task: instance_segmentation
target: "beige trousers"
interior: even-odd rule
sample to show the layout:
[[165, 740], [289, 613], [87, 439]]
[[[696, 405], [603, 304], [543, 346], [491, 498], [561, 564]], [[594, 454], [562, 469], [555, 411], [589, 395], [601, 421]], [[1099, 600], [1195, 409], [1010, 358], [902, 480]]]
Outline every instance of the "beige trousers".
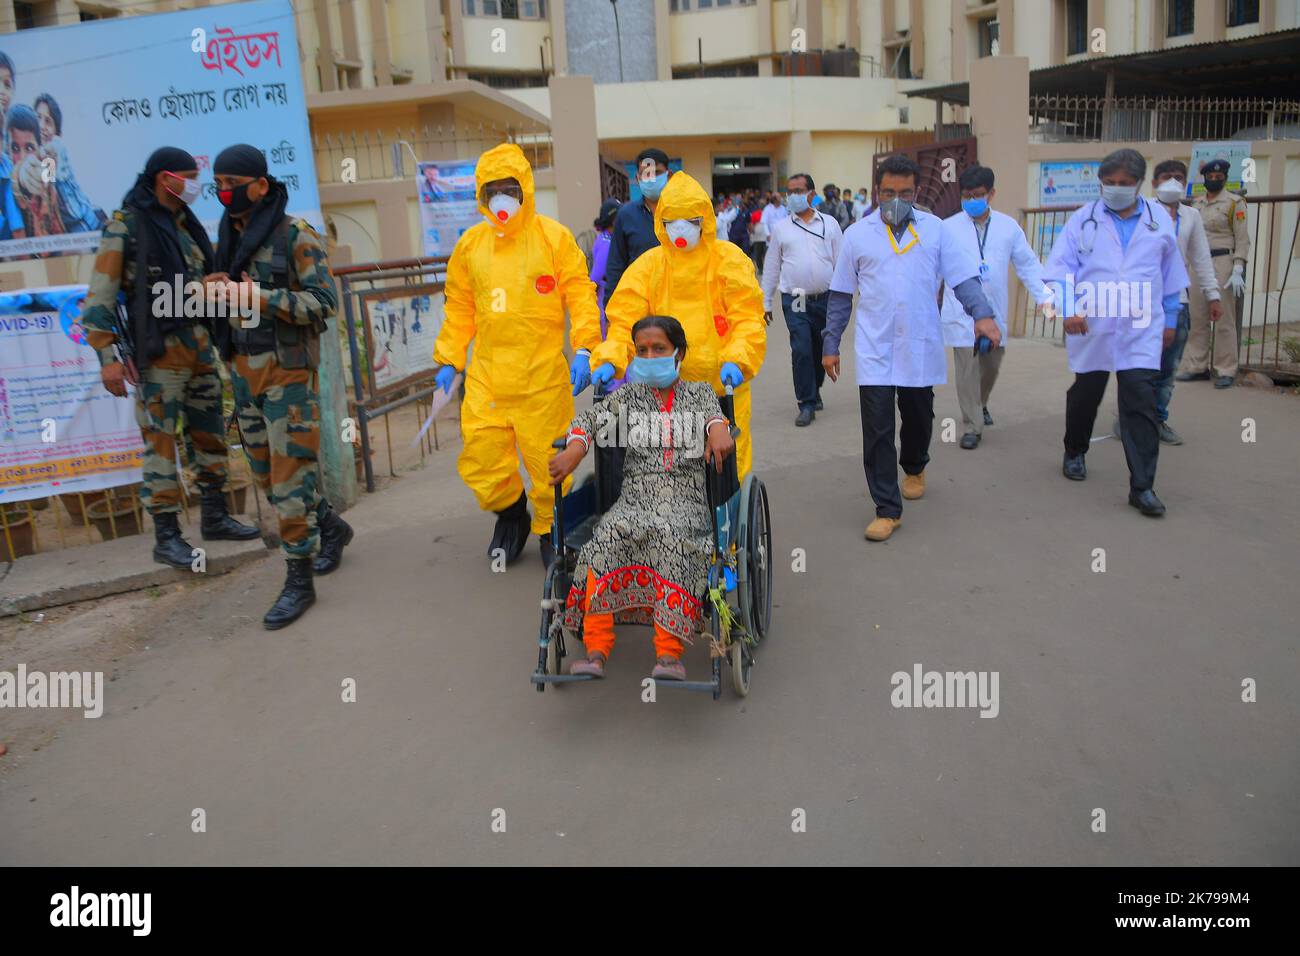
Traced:
[[[1188, 290], [1190, 309], [1190, 329], [1180, 372], [1199, 373], [1212, 369], [1215, 375], [1235, 377], [1238, 370], [1235, 295], [1224, 286], [1231, 274], [1235, 260], [1229, 255], [1213, 257], [1212, 262], [1222, 297], [1223, 316], [1218, 323], [1210, 323], [1208, 303], [1200, 289], [1194, 284]], [[1213, 360], [1211, 366], [1211, 334], [1213, 330]]]
[[983, 355], [976, 355], [971, 347], [953, 347], [956, 386], [963, 423], [963, 433], [970, 432], [982, 435], [983, 423], [983, 407], [987, 405], [989, 396], [997, 379], [1005, 351], [1005, 347], [996, 348]]

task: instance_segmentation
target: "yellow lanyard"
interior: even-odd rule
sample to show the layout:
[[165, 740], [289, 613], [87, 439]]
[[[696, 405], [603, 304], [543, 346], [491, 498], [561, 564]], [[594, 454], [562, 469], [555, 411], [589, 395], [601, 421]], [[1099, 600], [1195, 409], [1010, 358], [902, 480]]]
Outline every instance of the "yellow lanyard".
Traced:
[[909, 222], [907, 228], [913, 238], [908, 244], [900, 249], [895, 239], [892, 228], [886, 224], [886, 231], [894, 251], [896, 255], [903, 255], [919, 242], [919, 236], [916, 231], [913, 223]]

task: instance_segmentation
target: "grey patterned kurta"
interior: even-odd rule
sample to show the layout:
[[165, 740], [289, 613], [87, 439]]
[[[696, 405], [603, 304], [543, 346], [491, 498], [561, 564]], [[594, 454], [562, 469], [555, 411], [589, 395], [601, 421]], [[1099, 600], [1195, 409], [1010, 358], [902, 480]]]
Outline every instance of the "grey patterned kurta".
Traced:
[[[583, 615], [615, 613], [615, 622], [654, 624], [684, 641], [703, 630], [701, 595], [707, 590], [711, 526], [705, 491], [704, 436], [710, 421], [724, 419], [715, 393], [707, 383], [678, 381], [670, 392], [659, 393], [646, 384], [628, 384], [575, 418], [568, 435], [583, 437], [590, 443], [603, 443], [602, 428], [612, 435], [614, 421], [624, 427], [625, 457], [622, 490], [618, 501], [600, 520], [590, 541], [581, 549], [565, 609], [564, 628], [573, 635], [581, 635]], [[595, 577], [595, 587], [588, 594], [588, 569]], [[663, 414], [671, 391], [671, 409]]]

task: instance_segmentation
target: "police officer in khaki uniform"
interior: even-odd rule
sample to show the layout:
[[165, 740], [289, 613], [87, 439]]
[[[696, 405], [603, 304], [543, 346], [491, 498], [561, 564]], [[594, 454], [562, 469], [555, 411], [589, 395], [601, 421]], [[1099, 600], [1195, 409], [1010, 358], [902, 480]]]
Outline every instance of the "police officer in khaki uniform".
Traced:
[[[1191, 325], [1179, 381], [1210, 380], [1213, 376], [1215, 388], [1228, 388], [1233, 385], [1238, 369], [1237, 350], [1236, 297], [1244, 293], [1246, 286], [1244, 275], [1250, 244], [1247, 228], [1247, 204], [1243, 198], [1224, 189], [1230, 164], [1226, 159], [1216, 158], [1200, 166], [1206, 192], [1192, 201], [1200, 213], [1209, 244], [1216, 278], [1224, 293], [1222, 301], [1222, 318], [1216, 322], [1210, 315], [1209, 305], [1200, 288], [1194, 285], [1189, 290]], [[1211, 362], [1210, 341], [1213, 327], [1213, 356]]]

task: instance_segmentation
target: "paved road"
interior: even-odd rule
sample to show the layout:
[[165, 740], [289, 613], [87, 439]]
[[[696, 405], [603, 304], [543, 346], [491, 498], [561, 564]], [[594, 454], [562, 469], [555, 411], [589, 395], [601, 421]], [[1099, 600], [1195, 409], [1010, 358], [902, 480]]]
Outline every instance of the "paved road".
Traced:
[[[761, 650], [748, 700], [676, 693], [642, 704], [639, 683], [652, 662], [644, 631], [624, 634], [605, 682], [538, 694], [530, 688], [541, 566], [535, 547], [507, 574], [491, 574], [480, 556], [490, 528], [454, 475], [454, 448], [351, 512], [359, 536], [304, 623], [272, 635], [256, 624], [281, 583], [278, 559], [196, 588], [187, 614], [164, 601], [150, 614], [129, 603], [136, 651], [120, 658], [101, 720], [64, 719], [52, 744], [9, 755], [0, 786], [0, 860], [17, 863], [348, 864], [486, 863], [1300, 864], [1296, 595], [1300, 405], [1293, 396], [1179, 385], [1173, 415], [1188, 444], [1162, 452], [1158, 488], [1171, 514], [1155, 522], [1126, 507], [1123, 451], [1113, 439], [1095, 443], [1084, 485], [1059, 476], [1065, 354], [1045, 342], [1014, 342], [991, 408], [998, 423], [973, 453], [938, 441], [942, 419], [957, 413], [951, 386], [938, 389], [936, 435], [926, 499], [907, 506], [901, 531], [887, 544], [869, 544], [855, 388], [828, 386], [825, 412], [811, 429], [794, 429], [786, 346], [776, 334], [756, 394], [757, 470], [770, 485], [777, 550], [775, 634]], [[991, 720], [970, 709], [894, 709], [890, 675], [923, 669], [998, 672], [999, 711]], [[789, 552], [806, 549], [807, 573], [792, 573]], [[1258, 703], [1241, 702], [1244, 678], [1258, 681]], [[191, 833], [192, 809], [206, 810], [207, 833]], [[1258, 442], [1241, 442], [1244, 417], [1256, 419]], [[1107, 572], [1091, 572], [1094, 548], [1106, 549]], [[357, 702], [340, 701], [344, 679], [356, 679]], [[702, 674], [707, 654], [696, 647], [687, 665]], [[1093, 832], [1094, 808], [1105, 810], [1106, 833]], [[491, 830], [495, 810], [505, 811], [506, 833]], [[806, 813], [806, 832], [792, 832], [795, 810]], [[95, 619], [59, 623], [65, 636]]]

